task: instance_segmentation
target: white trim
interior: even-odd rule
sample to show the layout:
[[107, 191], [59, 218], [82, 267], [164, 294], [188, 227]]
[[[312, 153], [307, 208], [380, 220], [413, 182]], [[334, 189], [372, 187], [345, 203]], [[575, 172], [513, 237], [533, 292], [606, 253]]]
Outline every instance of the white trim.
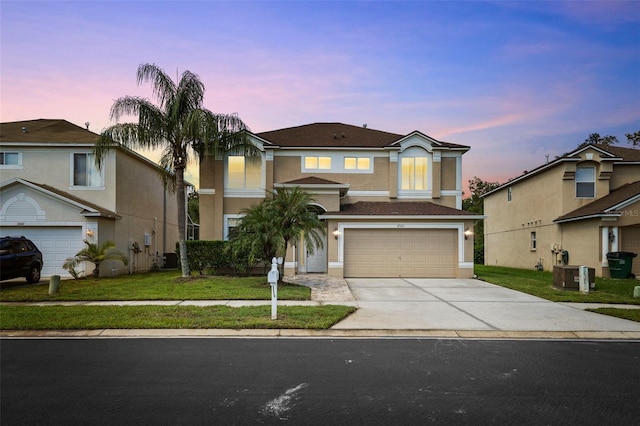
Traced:
[[229, 219], [239, 219], [243, 217], [244, 217], [244, 215], [238, 214], [227, 214], [223, 215], [223, 240], [227, 241], [229, 238], [229, 229], [228, 222], [229, 224]]
[[347, 194], [347, 196], [358, 197], [389, 197], [389, 191], [367, 191], [349, 190]]
[[458, 262], [458, 265], [459, 269], [474, 269], [474, 263], [472, 262]]
[[216, 191], [215, 189], [203, 188], [202, 187], [199, 191], [199, 194], [202, 195], [215, 195]]
[[370, 220], [374, 219], [379, 220], [481, 220], [486, 219], [487, 216], [483, 215], [354, 215], [332, 214], [323, 214], [318, 216], [321, 219], [332, 219], [355, 220], [361, 220], [359, 219]]
[[224, 195], [225, 198], [265, 198], [266, 194], [266, 190], [264, 188], [262, 189], [240, 190], [232, 190], [226, 189]]

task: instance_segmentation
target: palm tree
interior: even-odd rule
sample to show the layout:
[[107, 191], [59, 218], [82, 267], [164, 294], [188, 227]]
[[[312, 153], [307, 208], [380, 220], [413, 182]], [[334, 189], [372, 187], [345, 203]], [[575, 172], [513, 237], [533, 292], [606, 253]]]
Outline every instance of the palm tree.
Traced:
[[115, 245], [112, 241], [108, 240], [99, 245], [88, 241], [84, 240], [86, 247], [81, 250], [72, 258], [67, 259], [64, 266], [67, 269], [77, 278], [77, 273], [75, 273], [75, 266], [82, 261], [86, 261], [94, 264], [93, 277], [98, 278], [101, 263], [108, 260], [122, 261], [125, 266], [128, 264], [128, 260], [125, 254], [119, 251], [115, 250]]
[[301, 239], [311, 253], [316, 248], [323, 246], [323, 236], [325, 232], [324, 223], [318, 219], [317, 215], [310, 205], [313, 201], [312, 197], [306, 192], [302, 191], [299, 187], [291, 188], [281, 188], [272, 192], [270, 197], [254, 207], [242, 211], [245, 215], [241, 223], [238, 238], [253, 240], [253, 249], [260, 253], [263, 261], [268, 262], [279, 253], [286, 255], [288, 247]]
[[137, 71], [137, 83], [152, 82], [154, 97], [158, 100], [158, 105], [140, 97], [126, 96], [117, 99], [111, 107], [110, 118], [117, 122], [122, 116], [131, 115], [137, 116], [138, 123], [118, 123], [103, 130], [94, 148], [96, 162], [99, 168], [108, 150], [120, 145], [132, 149], [162, 149], [160, 164], [167, 173], [165, 183], [170, 182], [176, 189], [178, 209], [179, 251], [183, 278], [189, 275], [185, 238], [186, 232], [186, 209], [184, 179], [184, 172], [191, 157], [207, 153], [216, 154], [226, 153], [252, 155], [256, 150], [246, 137], [247, 127], [237, 115], [215, 114], [203, 107], [204, 86], [197, 75], [185, 70], [176, 84], [158, 65], [145, 63], [140, 65]]
[[271, 263], [271, 259], [277, 255], [278, 250], [282, 248], [282, 242], [281, 233], [279, 227], [274, 225], [275, 219], [275, 212], [270, 207], [271, 199], [266, 199], [256, 205], [242, 210], [243, 217], [239, 225], [230, 236], [232, 251], [244, 251], [248, 258], [249, 263], [254, 263], [254, 261], [262, 260], [265, 265]]
[[324, 246], [322, 237], [325, 233], [325, 224], [317, 218], [317, 213], [311, 208], [310, 204], [314, 201], [311, 195], [297, 187], [291, 189], [285, 188], [280, 188], [272, 194], [270, 206], [279, 228], [283, 244], [283, 257], [286, 256], [288, 246], [294, 244], [302, 239], [310, 253], [313, 253], [314, 249]]

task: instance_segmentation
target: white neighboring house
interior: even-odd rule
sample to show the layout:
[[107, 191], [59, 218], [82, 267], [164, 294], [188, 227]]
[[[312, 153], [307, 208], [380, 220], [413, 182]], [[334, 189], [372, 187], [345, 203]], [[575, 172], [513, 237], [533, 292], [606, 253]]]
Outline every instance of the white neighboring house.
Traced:
[[[40, 119], [25, 121], [0, 123], [0, 235], [22, 235], [32, 240], [43, 253], [44, 261], [42, 277], [57, 275], [68, 277], [68, 272], [62, 268], [63, 262], [84, 247], [83, 239], [98, 244], [110, 239], [116, 243], [116, 248], [128, 255], [129, 265], [125, 266], [120, 262], [105, 262], [100, 270], [101, 276], [150, 270], [156, 261], [160, 267], [167, 252], [172, 259], [178, 237], [177, 214], [177, 196], [165, 189], [160, 175], [161, 167], [146, 158], [124, 147], [119, 147], [108, 154], [100, 171], [95, 167], [92, 150], [98, 135], [64, 120]], [[84, 265], [79, 268], [89, 274], [94, 265]]]

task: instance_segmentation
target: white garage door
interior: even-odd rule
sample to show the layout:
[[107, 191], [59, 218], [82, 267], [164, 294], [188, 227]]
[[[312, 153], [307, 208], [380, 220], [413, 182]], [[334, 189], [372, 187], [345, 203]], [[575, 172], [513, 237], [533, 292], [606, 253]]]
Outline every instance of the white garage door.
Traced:
[[452, 278], [457, 276], [457, 231], [453, 229], [345, 229], [344, 262], [344, 277], [431, 277]]
[[49, 277], [53, 275], [59, 275], [62, 277], [70, 277], [67, 271], [61, 267], [68, 257], [72, 257], [80, 250], [84, 247], [82, 239], [82, 227], [2, 227], [1, 231], [2, 235], [20, 236], [24, 236], [33, 241], [43, 254], [43, 269], [41, 273], [41, 277]]

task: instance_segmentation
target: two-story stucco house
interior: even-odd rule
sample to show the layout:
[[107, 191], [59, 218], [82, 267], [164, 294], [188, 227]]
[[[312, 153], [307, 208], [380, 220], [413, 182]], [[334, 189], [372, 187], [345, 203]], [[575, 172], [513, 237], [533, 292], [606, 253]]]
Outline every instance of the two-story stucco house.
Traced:
[[[485, 231], [485, 264], [529, 269], [540, 263], [546, 271], [565, 261], [572, 265], [585, 265], [595, 269], [597, 276], [609, 276], [607, 253], [621, 251], [640, 253], [640, 150], [612, 146], [588, 145], [541, 166], [510, 181], [484, 195]], [[633, 269], [634, 273], [640, 277], [640, 259], [635, 259]]]
[[[59, 275], [65, 277], [70, 275], [62, 268], [63, 262], [84, 247], [83, 239], [97, 244], [111, 239], [129, 258], [129, 266], [105, 261], [101, 275], [149, 270], [155, 262], [162, 262], [163, 253], [174, 252], [178, 234], [177, 225], [177, 203], [175, 194], [165, 191], [158, 166], [144, 157], [128, 149], [120, 147], [109, 153], [100, 169], [95, 167], [92, 150], [98, 135], [64, 120], [37, 119], [39, 120], [0, 123], [0, 235], [22, 235], [32, 239], [43, 253], [44, 263], [42, 276]], [[91, 272], [92, 265], [84, 265], [86, 274]]]
[[205, 157], [200, 164], [200, 239], [227, 239], [230, 230], [241, 218], [240, 211], [257, 203], [265, 197], [265, 192], [285, 187], [299, 187], [312, 195], [319, 218], [326, 223], [326, 241], [322, 248], [311, 253], [304, 247], [298, 246], [289, 251], [285, 259], [285, 274], [306, 273], [324, 273], [338, 277], [471, 277], [473, 273], [473, 239], [469, 235], [475, 221], [483, 217], [462, 210], [462, 155], [469, 150], [468, 146], [438, 141], [418, 131], [403, 135], [338, 123], [317, 123], [248, 135], [260, 152], [260, 157], [228, 156], [224, 158]]

